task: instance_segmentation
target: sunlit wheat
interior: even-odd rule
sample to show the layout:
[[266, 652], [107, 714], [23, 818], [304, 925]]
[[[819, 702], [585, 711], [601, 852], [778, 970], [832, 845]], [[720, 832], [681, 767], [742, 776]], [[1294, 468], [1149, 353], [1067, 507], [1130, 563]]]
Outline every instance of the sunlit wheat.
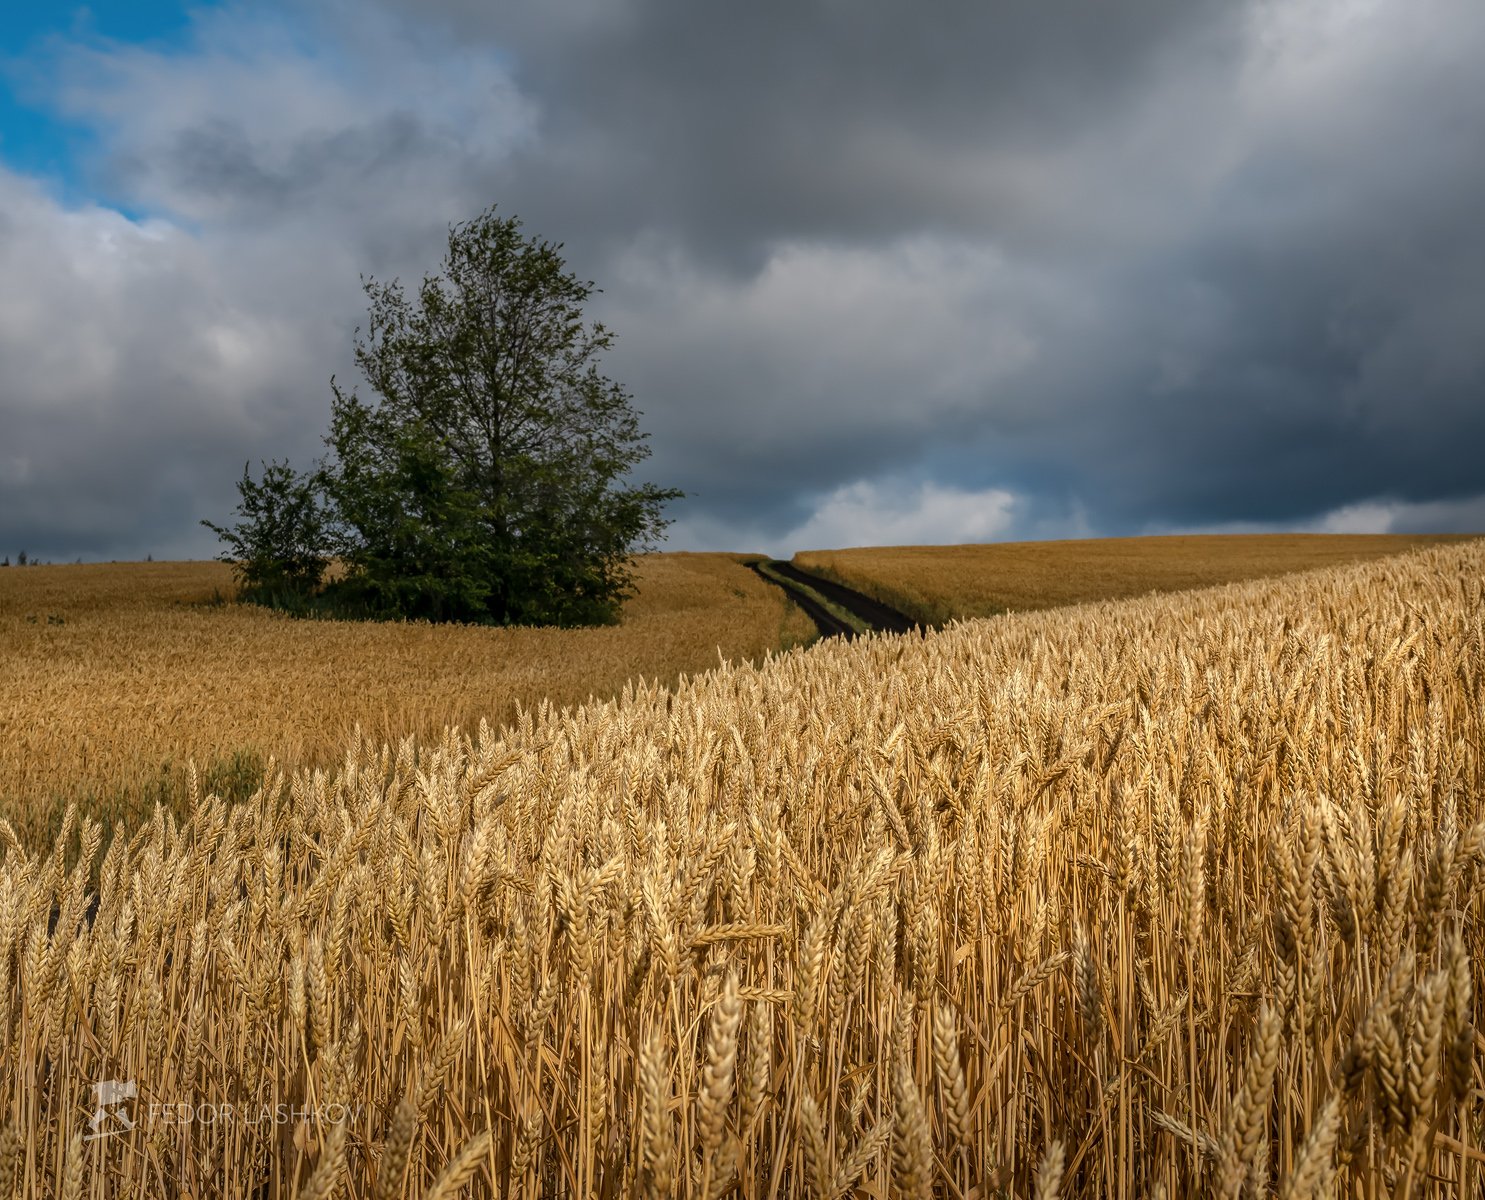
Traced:
[[[93, 823], [70, 813], [64, 834], [99, 854], [96, 876], [7, 836], [0, 871], [0, 1184], [37, 1196], [574, 1196], [796, 1197], [1480, 1195], [1484, 1108], [1477, 1046], [1485, 931], [1477, 890], [1485, 846], [1485, 545], [1472, 543], [1274, 581], [958, 625], [940, 634], [831, 643], [622, 697], [423, 744], [351, 740], [334, 769], [275, 777], [237, 806], [200, 794], [181, 823], [166, 811], [105, 845]], [[108, 1139], [83, 1142], [106, 1080], [134, 1081], [138, 1094], [102, 1116]], [[213, 1121], [166, 1120], [183, 1105], [212, 1111]]]

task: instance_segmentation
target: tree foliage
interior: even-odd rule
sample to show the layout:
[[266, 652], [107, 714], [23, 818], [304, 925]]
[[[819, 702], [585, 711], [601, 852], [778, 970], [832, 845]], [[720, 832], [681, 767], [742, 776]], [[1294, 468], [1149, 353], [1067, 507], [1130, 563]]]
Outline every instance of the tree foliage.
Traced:
[[316, 477], [295, 472], [287, 462], [264, 462], [262, 481], [253, 481], [247, 462], [237, 486], [240, 498], [236, 511], [240, 519], [231, 529], [206, 520], [201, 523], [216, 532], [228, 546], [218, 558], [234, 564], [247, 599], [282, 607], [301, 607], [320, 585], [327, 563], [327, 518], [317, 494]]
[[[442, 267], [409, 296], [398, 282], [362, 281], [370, 305], [366, 330], [356, 332], [355, 357], [371, 398], [344, 389], [333, 379], [329, 453], [313, 477], [328, 511], [320, 545], [344, 564], [344, 574], [322, 594], [331, 605], [381, 616], [529, 624], [585, 624], [612, 621], [632, 586], [632, 555], [652, 547], [665, 525], [663, 506], [680, 492], [630, 481], [631, 472], [649, 453], [629, 392], [600, 372], [598, 359], [613, 343], [609, 330], [582, 317], [595, 288], [566, 270], [558, 245], [523, 236], [519, 220], [490, 211], [451, 229]], [[238, 485], [245, 503], [270, 483]], [[237, 541], [215, 525], [236, 551], [250, 539], [238, 528]]]

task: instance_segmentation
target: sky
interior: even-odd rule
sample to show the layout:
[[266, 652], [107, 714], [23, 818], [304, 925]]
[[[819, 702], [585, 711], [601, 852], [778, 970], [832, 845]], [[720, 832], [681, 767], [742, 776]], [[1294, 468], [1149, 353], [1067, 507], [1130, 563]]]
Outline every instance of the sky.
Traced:
[[450, 225], [491, 207], [561, 244], [570, 268], [602, 289], [589, 307], [616, 335], [602, 369], [631, 390], [652, 450], [640, 477], [688, 493], [671, 508], [670, 549], [769, 550], [1204, 531], [1485, 531], [1485, 170], [1485, 7], [1476, 0], [979, 0], [767, 0], [728, 6], [677, 0], [264, 0], [253, 3], [112, 0], [0, 6], [0, 552], [55, 560], [212, 557], [220, 547], [199, 519], [228, 520], [244, 462], [286, 458], [304, 467], [324, 451], [332, 376], [354, 384], [353, 333], [367, 311], [361, 276], [415, 283], [438, 265]]

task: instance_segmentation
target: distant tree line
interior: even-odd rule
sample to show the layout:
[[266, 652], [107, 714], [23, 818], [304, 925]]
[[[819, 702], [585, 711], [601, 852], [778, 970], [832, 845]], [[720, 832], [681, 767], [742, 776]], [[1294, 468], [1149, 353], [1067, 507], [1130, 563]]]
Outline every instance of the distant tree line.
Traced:
[[221, 558], [236, 566], [243, 598], [296, 612], [383, 619], [574, 625], [613, 622], [633, 584], [633, 554], [654, 547], [666, 524], [662, 507], [681, 492], [629, 480], [630, 473], [649, 453], [629, 393], [599, 372], [598, 361], [613, 337], [600, 323], [584, 323], [582, 309], [596, 289], [567, 271], [558, 245], [523, 236], [518, 219], [498, 217], [493, 208], [468, 223], [451, 226], [442, 266], [409, 298], [399, 284], [362, 279], [370, 310], [366, 331], [355, 331], [355, 360], [374, 398], [365, 399], [332, 381], [332, 409], [326, 456], [306, 473], [280, 461], [264, 462], [257, 480], [245, 465], [234, 525], [202, 521], [226, 543]]

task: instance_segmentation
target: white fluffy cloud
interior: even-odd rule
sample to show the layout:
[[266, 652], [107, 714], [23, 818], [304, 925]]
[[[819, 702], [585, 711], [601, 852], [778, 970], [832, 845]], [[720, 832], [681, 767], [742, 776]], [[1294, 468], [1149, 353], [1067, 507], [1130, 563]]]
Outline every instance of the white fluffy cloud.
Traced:
[[808, 518], [780, 532], [746, 520], [733, 522], [683, 517], [672, 530], [671, 544], [680, 550], [720, 545], [788, 557], [800, 550], [870, 546], [983, 543], [1017, 537], [1037, 539], [1093, 536], [1085, 514], [1077, 510], [1048, 518], [1033, 513], [1026, 498], [1001, 488], [967, 489], [918, 480], [856, 480], [812, 500]]
[[801, 548], [844, 548], [852, 546], [974, 543], [999, 540], [1012, 531], [1016, 505], [1015, 496], [1001, 488], [976, 492], [922, 483], [912, 490], [882, 486], [866, 480], [839, 489], [826, 496], [810, 519], [787, 535], [787, 544]]
[[461, 210], [470, 170], [500, 162], [533, 136], [538, 112], [511, 81], [509, 67], [487, 47], [469, 47], [433, 37], [368, 5], [337, 11], [308, 8], [291, 18], [272, 5], [198, 10], [193, 14], [193, 40], [185, 52], [118, 44], [62, 46], [56, 50], [49, 98], [58, 110], [96, 132], [105, 147], [107, 167], [133, 202], [217, 229], [232, 223], [285, 225], [333, 218], [343, 227], [434, 229]]
[[1314, 526], [1315, 532], [1354, 533], [1411, 533], [1444, 530], [1462, 530], [1485, 531], [1485, 494], [1460, 500], [1427, 502], [1369, 501], [1343, 507], [1323, 516]]

